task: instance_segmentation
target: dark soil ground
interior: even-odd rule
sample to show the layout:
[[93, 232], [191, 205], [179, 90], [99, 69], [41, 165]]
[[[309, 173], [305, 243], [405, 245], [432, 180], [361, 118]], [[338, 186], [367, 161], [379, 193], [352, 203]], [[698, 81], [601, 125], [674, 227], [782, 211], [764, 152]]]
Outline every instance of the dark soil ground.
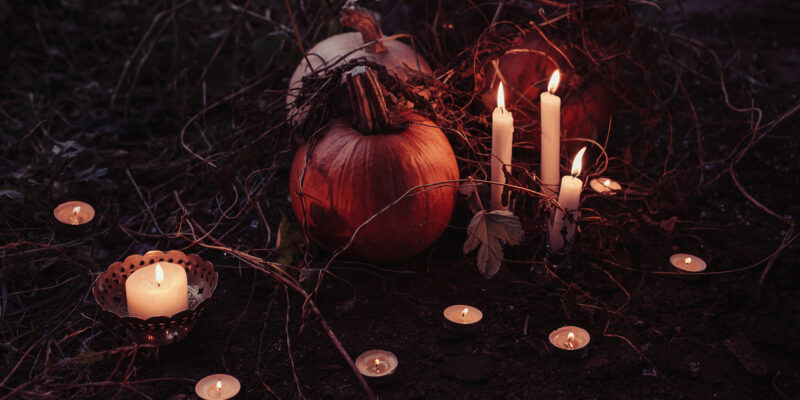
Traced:
[[[242, 381], [241, 398], [355, 399], [367, 396], [314, 314], [300, 315], [304, 299], [241, 259], [242, 252], [273, 262], [280, 220], [296, 221], [287, 200], [289, 164], [298, 141], [292, 141], [282, 113], [287, 79], [302, 56], [293, 23], [305, 48], [340, 29], [334, 21], [341, 2], [251, 1], [0, 1], [0, 395], [2, 399], [113, 398], [193, 398], [194, 382], [211, 373], [226, 372]], [[461, 197], [449, 229], [432, 248], [412, 260], [393, 265], [372, 265], [340, 258], [331, 265], [316, 298], [323, 316], [352, 358], [372, 347], [394, 351], [401, 363], [394, 383], [373, 388], [382, 399], [800, 399], [800, 258], [791, 221], [800, 217], [800, 143], [796, 132], [800, 82], [800, 4], [788, 1], [692, 1], [677, 2], [619, 2], [640, 33], [656, 29], [662, 36], [638, 39], [631, 58], [659, 68], [650, 78], [665, 81], [664, 102], [618, 102], [608, 147], [609, 171], [636, 192], [611, 198], [585, 194], [581, 238], [567, 259], [548, 263], [535, 198], [521, 196], [517, 209], [526, 230], [523, 245], [507, 248], [502, 270], [490, 281], [477, 272], [475, 256], [461, 251], [471, 213]], [[153, 249], [193, 251], [213, 262], [221, 277], [217, 290], [186, 340], [163, 347], [133, 345], [122, 327], [105, 324], [90, 289], [97, 276], [112, 262]], [[455, 68], [495, 15], [498, 2], [441, 0], [364, 4], [383, 13], [386, 33], [409, 32], [440, 77]], [[90, 234], [73, 240], [53, 232], [52, 207], [70, 198], [89, 201], [98, 212]], [[546, 342], [549, 331], [566, 324], [581, 325], [592, 334], [590, 357], [579, 361], [559, 360]], [[485, 312], [482, 331], [468, 338], [455, 338], [441, 327], [440, 313], [447, 305], [472, 304]], [[331, 254], [301, 241], [288, 273], [310, 290]], [[511, 1], [500, 11], [499, 20], [541, 20], [540, 7], [551, 17], [565, 10], [548, 1]], [[666, 259], [677, 250], [694, 253], [708, 260], [710, 273], [690, 278], [674, 274]], [[627, 64], [616, 76], [618, 93], [644, 92], [648, 81]], [[693, 38], [719, 55], [721, 69], [707, 51], [663, 44], [667, 33]], [[758, 115], [727, 108], [720, 83], [722, 70], [732, 106], [761, 108], [759, 141], [748, 147]], [[728, 166], [741, 155], [734, 172], [750, 200], [734, 182]], [[572, 17], [553, 29], [578, 29]], [[447, 133], [458, 153], [464, 146], [452, 132]], [[462, 165], [462, 178], [475, 172]]]

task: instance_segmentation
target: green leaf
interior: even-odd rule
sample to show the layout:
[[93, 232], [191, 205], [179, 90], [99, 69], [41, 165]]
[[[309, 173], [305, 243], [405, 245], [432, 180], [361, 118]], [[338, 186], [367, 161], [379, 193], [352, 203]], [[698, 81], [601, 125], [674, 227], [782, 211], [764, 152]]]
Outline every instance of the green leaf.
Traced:
[[487, 279], [491, 279], [499, 270], [503, 257], [503, 242], [513, 245], [519, 245], [523, 235], [523, 231], [519, 218], [509, 211], [498, 210], [488, 212], [484, 211], [476, 212], [467, 229], [468, 237], [463, 247], [465, 255], [479, 247], [477, 261], [478, 269]]

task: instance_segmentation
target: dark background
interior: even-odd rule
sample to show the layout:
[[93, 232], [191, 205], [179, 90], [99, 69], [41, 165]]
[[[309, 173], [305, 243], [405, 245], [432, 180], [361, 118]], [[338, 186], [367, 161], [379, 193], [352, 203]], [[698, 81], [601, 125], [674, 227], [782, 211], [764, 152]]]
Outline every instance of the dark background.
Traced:
[[[300, 315], [304, 299], [238, 258], [243, 252], [273, 262], [280, 220], [296, 221], [287, 200], [289, 162], [303, 134], [286, 126], [283, 105], [288, 78], [302, 56], [288, 8], [305, 49], [342, 29], [336, 21], [341, 2], [230, 1], [0, 1], [0, 394], [6, 398], [183, 398], [192, 394], [195, 381], [211, 373], [228, 372], [243, 382], [240, 398], [352, 399], [366, 395], [313, 314]], [[626, 55], [609, 80], [619, 98], [607, 150], [611, 158], [608, 172], [634, 191], [630, 195], [604, 199], [585, 191], [583, 231], [571, 257], [557, 264], [545, 262], [542, 223], [532, 197], [518, 203], [526, 234], [523, 245], [506, 249], [507, 261], [494, 279], [486, 280], [477, 271], [474, 254], [460, 253], [471, 213], [462, 197], [448, 231], [428, 252], [398, 265], [370, 265], [341, 258], [332, 263], [316, 297], [323, 316], [352, 358], [371, 347], [392, 350], [401, 360], [395, 384], [378, 389], [380, 399], [419, 399], [798, 398], [800, 394], [800, 336], [796, 233], [791, 221], [800, 215], [797, 125], [800, 4], [789, 1], [732, 1], [586, 2], [562, 9], [549, 1], [510, 1], [498, 18], [520, 23], [569, 12], [570, 16], [547, 30], [567, 43], [585, 28], [630, 23], [630, 36], [613, 37], [615, 31], [598, 29], [596, 38], [627, 42]], [[187, 339], [170, 347], [134, 346], [120, 326], [104, 324], [90, 290], [95, 278], [113, 262], [151, 249], [195, 251], [214, 263], [221, 276], [218, 289]], [[382, 14], [385, 33], [409, 32], [439, 77], [455, 72], [452, 87], [439, 88], [463, 104], [472, 78], [462, 73], [472, 47], [496, 12], [498, 2], [440, 0], [362, 4]], [[52, 208], [70, 199], [89, 201], [98, 212], [90, 234], [68, 239], [53, 232]], [[582, 326], [592, 334], [590, 358], [570, 363], [558, 360], [548, 347], [546, 334], [565, 323]], [[447, 305], [472, 304], [484, 310], [483, 332], [467, 340], [455, 340], [440, 327], [439, 315]], [[310, 289], [331, 255], [299, 238], [293, 224], [291, 244], [299, 249], [287, 271]], [[709, 274], [689, 279], [674, 274], [666, 259], [677, 250], [695, 253], [709, 261]], [[462, 164], [462, 178], [473, 173], [476, 158], [453, 132], [458, 123], [437, 115], [458, 155], [474, 162]], [[486, 120], [465, 125], [467, 138], [486, 145]], [[732, 107], [760, 109], [740, 112], [725, 104], [721, 75]], [[609, 15], [588, 10], [595, 4], [615, 11]], [[488, 112], [472, 105], [468, 113], [488, 116]], [[215, 243], [199, 231], [211, 229]], [[731, 163], [741, 186], [731, 179]]]

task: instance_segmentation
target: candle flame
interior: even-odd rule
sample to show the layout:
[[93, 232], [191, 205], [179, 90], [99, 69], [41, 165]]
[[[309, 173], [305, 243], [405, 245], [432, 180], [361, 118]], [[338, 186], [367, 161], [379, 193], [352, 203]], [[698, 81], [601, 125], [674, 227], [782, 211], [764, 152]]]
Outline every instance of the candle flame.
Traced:
[[567, 336], [567, 343], [566, 343], [569, 348], [573, 348], [574, 346], [574, 344], [572, 343], [575, 337], [575, 336], [573, 332], [569, 332]]
[[79, 206], [77, 206], [73, 208], [72, 212], [74, 216], [76, 216], [80, 213], [81, 207]]
[[464, 308], [461, 313], [462, 320], [463, 319], [464, 319], [467, 314], [468, 314], [469, 310], [468, 308]]
[[216, 387], [217, 391], [221, 391], [222, 389], [222, 383], [220, 379], [218, 379], [216, 385]]
[[585, 154], [586, 147], [583, 147], [576, 155], [572, 165], [571, 174], [573, 176], [577, 176], [580, 174], [582, 166], [582, 159], [584, 152]]
[[502, 82], [499, 85], [498, 89], [497, 100], [497, 107], [501, 109], [501, 110], [505, 110], [504, 92]]
[[380, 359], [378, 358], [377, 357], [374, 361], [375, 365], [374, 368], [376, 373], [380, 373]]
[[556, 69], [551, 76], [551, 77], [548, 84], [547, 89], [549, 93], [554, 94], [557, 90], [559, 85], [560, 77], [560, 73], [558, 69]]
[[687, 265], [691, 263], [692, 262], [692, 258], [690, 257], [686, 257], [684, 261]]
[[603, 185], [607, 187], [610, 186], [611, 182], [609, 179], [605, 179], [603, 182]]
[[164, 279], [164, 273], [162, 268], [160, 264], [156, 264], [155, 272], [156, 276], [156, 281], [159, 286], [163, 281]]

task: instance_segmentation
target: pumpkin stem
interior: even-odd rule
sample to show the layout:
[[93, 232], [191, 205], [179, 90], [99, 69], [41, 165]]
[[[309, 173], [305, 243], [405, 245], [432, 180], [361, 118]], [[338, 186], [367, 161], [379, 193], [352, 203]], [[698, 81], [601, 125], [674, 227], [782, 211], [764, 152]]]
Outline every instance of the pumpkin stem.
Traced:
[[385, 131], [389, 125], [389, 119], [386, 102], [384, 98], [383, 91], [375, 73], [372, 69], [364, 66], [357, 66], [345, 74], [350, 99], [354, 115], [354, 126], [358, 128], [363, 134], [370, 134]]
[[387, 51], [386, 47], [378, 40], [382, 38], [383, 34], [379, 24], [371, 14], [362, 8], [353, 5], [342, 9], [340, 19], [340, 23], [345, 26], [355, 29], [361, 33], [362, 37], [363, 43], [375, 42], [364, 49], [369, 53], [382, 53]]

